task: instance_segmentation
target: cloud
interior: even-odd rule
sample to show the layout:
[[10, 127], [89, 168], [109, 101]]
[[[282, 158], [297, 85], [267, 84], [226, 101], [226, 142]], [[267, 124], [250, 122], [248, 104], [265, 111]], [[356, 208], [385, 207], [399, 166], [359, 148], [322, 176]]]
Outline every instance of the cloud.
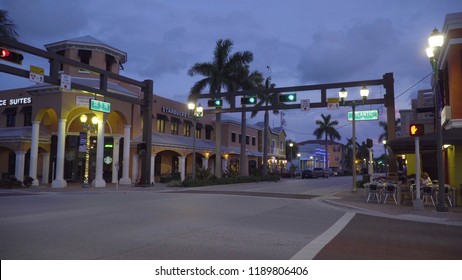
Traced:
[[385, 59], [390, 49], [399, 44], [399, 31], [393, 27], [391, 20], [379, 18], [366, 22], [358, 21], [346, 30], [329, 30], [323, 29], [313, 34], [311, 44], [304, 51], [298, 64], [298, 68], [301, 81], [309, 81], [317, 83], [339, 81], [347, 80], [352, 78], [370, 76], [367, 72], [381, 61]]

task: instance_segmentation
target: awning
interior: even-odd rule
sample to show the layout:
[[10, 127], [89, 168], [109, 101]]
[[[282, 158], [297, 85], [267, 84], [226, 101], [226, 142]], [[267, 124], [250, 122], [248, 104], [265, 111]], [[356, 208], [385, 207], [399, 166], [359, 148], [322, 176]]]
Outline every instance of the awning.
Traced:
[[181, 119], [180, 119], [176, 117], [171, 117], [170, 120], [171, 118], [171, 122], [175, 122], [179, 124], [183, 123], [182, 122]]
[[28, 113], [32, 112], [32, 106], [23, 106], [20, 111], [20, 113]]
[[5, 108], [2, 114], [7, 115], [13, 115], [17, 113], [17, 107], [11, 107], [9, 108]]
[[[411, 154], [415, 153], [415, 137], [405, 137], [403, 138], [396, 138], [398, 139], [388, 141], [387, 146], [396, 154]], [[442, 135], [443, 145], [462, 145], [462, 128], [456, 128], [448, 130], [443, 130]], [[436, 151], [436, 141], [437, 137], [436, 132], [432, 132], [419, 137], [419, 147], [421, 151]]]
[[162, 114], [157, 113], [156, 118], [161, 120], [165, 120], [168, 121], [169, 120], [167, 116]]

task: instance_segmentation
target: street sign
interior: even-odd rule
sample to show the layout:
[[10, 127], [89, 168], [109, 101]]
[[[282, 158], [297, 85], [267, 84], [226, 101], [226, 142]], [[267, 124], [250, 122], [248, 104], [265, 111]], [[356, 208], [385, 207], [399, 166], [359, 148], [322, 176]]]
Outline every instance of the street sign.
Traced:
[[[378, 120], [378, 110], [366, 110], [364, 111], [355, 111], [355, 121], [363, 121], [374, 120]], [[348, 121], [352, 121], [352, 112], [348, 112]]]
[[328, 98], [327, 100], [328, 102], [327, 109], [330, 110], [335, 110], [339, 109], [339, 98]]
[[44, 81], [44, 68], [39, 67], [31, 65], [30, 66], [30, 70], [29, 77], [30, 81], [39, 83], [43, 83]]
[[70, 90], [71, 88], [71, 77], [70, 75], [62, 74], [61, 73], [60, 88], [62, 90]]
[[310, 99], [301, 99], [301, 110], [305, 111], [310, 110]]
[[93, 99], [91, 99], [90, 102], [90, 110], [99, 111], [105, 113], [110, 113], [110, 103]]

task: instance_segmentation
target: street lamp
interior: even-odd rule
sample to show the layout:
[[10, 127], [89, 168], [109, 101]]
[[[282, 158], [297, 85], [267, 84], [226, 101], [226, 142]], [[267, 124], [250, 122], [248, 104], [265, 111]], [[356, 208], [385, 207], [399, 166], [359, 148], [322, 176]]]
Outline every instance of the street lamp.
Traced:
[[293, 178], [293, 164], [292, 160], [293, 150], [292, 152], [293, 147], [293, 143], [291, 142], [289, 143], [290, 151], [290, 161], [291, 165], [290, 170], [291, 174], [291, 178]]
[[442, 129], [441, 122], [440, 101], [441, 103], [439, 89], [440, 83], [438, 65], [438, 61], [441, 49], [444, 42], [444, 34], [440, 33], [437, 28], [435, 28], [428, 39], [429, 47], [425, 50], [432, 66], [433, 74], [434, 78], [433, 83], [433, 88], [435, 112], [435, 123], [437, 135], [436, 147], [437, 151], [437, 160], [438, 166], [437, 170], [438, 174], [438, 203], [435, 209], [439, 212], [448, 212], [448, 208], [445, 201], [445, 188], [444, 167], [442, 151], [443, 142], [442, 139]]
[[[196, 180], [196, 126], [197, 120], [201, 118], [203, 115], [203, 107], [199, 104], [197, 107], [194, 102], [189, 102], [188, 104], [188, 108], [191, 112], [193, 116], [193, 143], [192, 164], [192, 180]], [[216, 157], [216, 160], [218, 160], [218, 157]]]
[[301, 170], [302, 172], [301, 167], [301, 154], [299, 153], [297, 153], [298, 163], [298, 167], [300, 175], [301, 175]]
[[82, 187], [84, 188], [88, 188], [89, 186], [89, 170], [90, 148], [90, 133], [92, 130], [95, 131], [97, 130], [97, 125], [99, 121], [97, 117], [95, 115], [91, 120], [91, 124], [87, 125], [86, 123], [88, 118], [85, 114], [80, 115], [80, 120], [82, 124], [82, 128], [86, 130], [86, 139], [85, 146], [86, 144], [85, 154], [85, 158], [84, 177], [84, 181]]
[[[343, 88], [339, 91], [339, 96], [341, 100], [341, 104], [349, 106], [348, 105], [352, 107], [352, 137], [353, 149], [352, 164], [353, 186], [352, 192], [357, 192], [356, 179], [356, 166], [355, 162], [356, 154], [356, 141], [355, 114], [355, 110], [356, 106], [359, 101], [355, 100], [349, 102], [345, 102], [348, 94], [347, 89]], [[360, 91], [360, 95], [362, 98], [362, 102], [360, 103], [364, 103], [367, 98], [369, 94], [369, 89], [365, 86], [363, 86]]]
[[389, 172], [388, 171], [387, 160], [388, 162], [387, 155], [387, 140], [383, 140], [382, 142], [384, 147], [385, 158], [384, 162], [385, 161], [384, 163], [385, 167], [385, 173]]

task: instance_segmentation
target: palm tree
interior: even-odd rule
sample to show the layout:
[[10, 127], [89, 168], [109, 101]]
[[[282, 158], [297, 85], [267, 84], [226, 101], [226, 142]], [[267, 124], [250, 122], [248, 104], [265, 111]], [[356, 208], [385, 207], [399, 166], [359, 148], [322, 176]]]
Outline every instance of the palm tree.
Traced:
[[[379, 143], [382, 143], [383, 141], [388, 139], [388, 127], [387, 122], [381, 121], [379, 121], [379, 126], [383, 128], [384, 132], [380, 135], [378, 139]], [[401, 130], [401, 127], [400, 118], [399, 118], [395, 120], [395, 127], [397, 132]]]
[[[221, 39], [217, 41], [212, 62], [195, 63], [188, 71], [189, 76], [200, 75], [204, 76], [204, 78], [195, 83], [191, 89], [190, 92], [189, 98], [195, 100], [200, 93], [206, 88], [208, 87], [210, 94], [220, 94], [224, 88], [228, 91], [234, 91], [239, 83], [239, 73], [241, 73], [243, 67], [247, 67], [249, 63], [253, 60], [253, 55], [250, 51], [238, 52], [231, 54], [233, 43], [230, 39], [225, 40]], [[221, 178], [221, 121], [221, 113], [216, 113], [216, 144], [215, 175], [217, 178]]]
[[17, 37], [19, 37], [18, 33], [15, 31], [16, 27], [16, 26], [8, 17], [8, 12], [5, 10], [0, 10], [0, 37], [5, 37], [12, 40], [16, 41]]
[[337, 120], [331, 121], [331, 115], [324, 116], [324, 114], [321, 114], [322, 120], [317, 120], [316, 123], [319, 127], [314, 130], [313, 135], [315, 135], [318, 140], [322, 138], [323, 134], [324, 135], [325, 147], [325, 159], [326, 169], [328, 166], [328, 144], [327, 140], [333, 141], [336, 139], [340, 140], [341, 138], [339, 132], [333, 127], [339, 124]]
[[[263, 157], [262, 159], [263, 163], [263, 167], [262, 174], [263, 176], [267, 175], [268, 171], [268, 155], [269, 123], [269, 119], [268, 104], [273, 104], [276, 102], [277, 94], [278, 93], [272, 92], [265, 94], [258, 94], [258, 103], [254, 106], [257, 108], [265, 108], [264, 120], [263, 143]], [[275, 88], [276, 84], [271, 83], [271, 77], [268, 77], [265, 81], [265, 89]], [[251, 118], [255, 117], [259, 111], [252, 111]], [[274, 115], [280, 112], [277, 110], [273, 110]]]
[[[242, 89], [245, 90], [249, 90], [257, 88], [262, 86], [263, 81], [263, 77], [261, 73], [257, 71], [255, 71], [249, 74], [249, 70], [248, 67], [243, 67], [238, 75], [238, 80], [239, 82], [236, 90]], [[247, 114], [244, 110], [241, 115], [241, 135], [240, 158], [240, 175], [244, 176], [248, 175], [247, 159], [246, 152], [246, 118]], [[242, 105], [242, 108], [245, 108], [245, 105]]]

